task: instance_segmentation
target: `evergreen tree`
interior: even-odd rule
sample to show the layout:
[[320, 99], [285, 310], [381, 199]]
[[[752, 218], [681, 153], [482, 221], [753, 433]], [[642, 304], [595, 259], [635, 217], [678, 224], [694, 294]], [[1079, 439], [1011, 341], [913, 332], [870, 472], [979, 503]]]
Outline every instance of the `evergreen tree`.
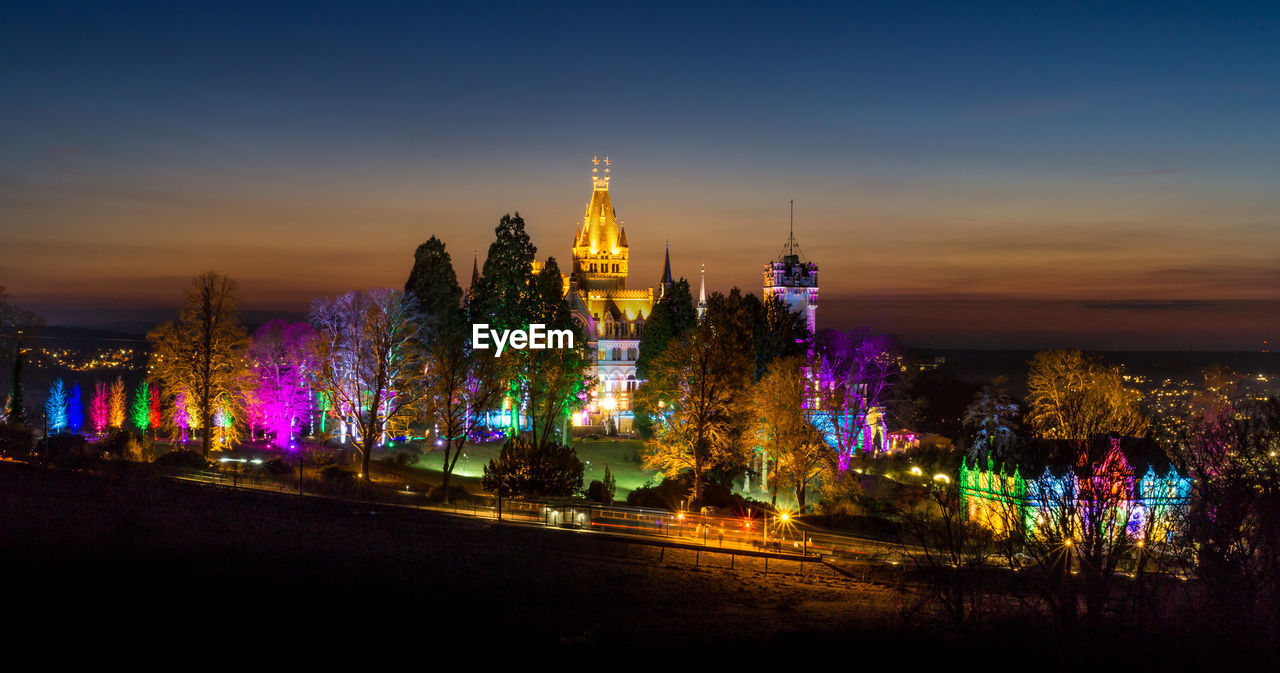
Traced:
[[603, 485], [602, 502], [607, 506], [612, 505], [616, 491], [616, 482], [615, 478], [612, 474], [608, 464], [606, 464], [604, 476], [602, 481]]
[[696, 311], [687, 279], [681, 277], [655, 305], [650, 315], [645, 322], [636, 365], [638, 379], [642, 381], [648, 379], [648, 370], [650, 363], [659, 356], [673, 338], [690, 328], [697, 322]]
[[13, 361], [11, 371], [10, 395], [6, 409], [6, 422], [12, 424], [25, 425], [27, 419], [24, 401], [23, 379], [24, 357], [22, 351], [21, 340], [13, 347]]
[[495, 239], [489, 248], [476, 296], [477, 321], [484, 319], [496, 330], [527, 328], [526, 318], [531, 314], [533, 275], [533, 263], [536, 259], [536, 249], [525, 230], [524, 222], [518, 212], [514, 215], [504, 215], [495, 229]]
[[812, 346], [812, 336], [809, 332], [806, 317], [793, 310], [777, 295], [770, 296], [763, 301], [757, 301], [753, 295], [747, 295], [748, 310], [752, 313], [755, 361], [755, 376], [757, 380], [764, 375], [770, 364], [776, 359], [804, 355]]
[[522, 350], [504, 354], [503, 360], [510, 356], [516, 367], [515, 381], [522, 399], [526, 400], [533, 442], [538, 446], [566, 442], [568, 420], [571, 413], [582, 407], [589, 380], [584, 373], [588, 363], [586, 340], [580, 325], [573, 318], [564, 294], [562, 278], [555, 257], [550, 257], [535, 278], [525, 324], [536, 323], [544, 324], [547, 330], [569, 330], [574, 334], [573, 349]]
[[428, 338], [442, 330], [458, 329], [462, 320], [461, 306], [462, 294], [450, 256], [441, 240], [433, 236], [418, 247], [415, 253], [415, 261], [405, 285], [405, 296], [416, 298], [416, 312]]
[[482, 485], [485, 490], [507, 497], [566, 497], [581, 491], [584, 472], [584, 466], [572, 448], [553, 443], [538, 447], [529, 437], [517, 436], [508, 440], [502, 448], [499, 457], [490, 461], [485, 467]]
[[450, 498], [450, 482], [458, 460], [488, 411], [495, 406], [505, 389], [499, 360], [484, 352], [472, 350], [465, 317], [458, 304], [462, 293], [444, 243], [433, 237], [418, 248], [413, 269], [406, 284], [406, 291], [418, 295], [418, 307], [415, 318], [422, 327], [426, 363], [425, 370], [426, 392], [422, 419], [426, 427], [436, 432], [436, 445], [442, 454], [442, 500], [447, 503]]

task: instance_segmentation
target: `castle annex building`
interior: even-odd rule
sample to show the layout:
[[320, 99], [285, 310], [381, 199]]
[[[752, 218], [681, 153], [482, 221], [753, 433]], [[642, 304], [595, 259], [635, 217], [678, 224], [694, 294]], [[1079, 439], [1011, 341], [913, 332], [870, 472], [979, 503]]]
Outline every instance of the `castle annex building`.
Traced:
[[589, 371], [597, 383], [585, 410], [574, 416], [575, 425], [604, 425], [608, 429], [626, 432], [631, 430], [633, 397], [638, 384], [635, 368], [644, 322], [652, 311], [655, 298], [654, 288], [628, 289], [629, 251], [624, 222], [618, 219], [610, 197], [610, 161], [606, 156], [602, 175], [599, 168], [600, 160], [595, 158], [592, 178], [593, 190], [582, 221], [578, 225], [572, 249], [572, 271], [567, 280], [567, 300], [576, 317], [585, 327], [588, 352], [593, 358]]

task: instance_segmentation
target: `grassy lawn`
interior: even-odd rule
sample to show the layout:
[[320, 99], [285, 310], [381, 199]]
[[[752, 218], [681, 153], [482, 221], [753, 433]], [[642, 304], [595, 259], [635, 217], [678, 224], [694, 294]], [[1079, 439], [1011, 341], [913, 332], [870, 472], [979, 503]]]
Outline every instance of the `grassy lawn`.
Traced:
[[[609, 439], [593, 440], [579, 439], [574, 441], [574, 447], [580, 460], [585, 464], [584, 487], [592, 481], [602, 479], [607, 464], [616, 481], [616, 499], [624, 500], [631, 491], [641, 486], [652, 477], [657, 481], [655, 472], [643, 468], [639, 453], [644, 443], [639, 440], [621, 440]], [[501, 442], [467, 446], [454, 471], [456, 480], [471, 492], [478, 492], [483, 470], [488, 461], [497, 457], [501, 448]], [[427, 481], [438, 484], [443, 456], [440, 452], [425, 453], [412, 467]]]

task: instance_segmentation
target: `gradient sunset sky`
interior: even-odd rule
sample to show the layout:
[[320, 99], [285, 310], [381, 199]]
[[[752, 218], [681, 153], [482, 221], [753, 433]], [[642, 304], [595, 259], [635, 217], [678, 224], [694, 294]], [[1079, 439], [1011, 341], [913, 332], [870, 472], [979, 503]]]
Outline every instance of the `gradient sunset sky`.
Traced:
[[1280, 30], [1276, 13], [1205, 2], [1052, 9], [1039, 3], [921, 4], [690, 7], [647, 3], [483, 4], [169, 3], [22, 3], [5, 9], [0, 32], [0, 278], [15, 301], [58, 323], [95, 323], [160, 314], [175, 308], [188, 278], [211, 267], [238, 280], [248, 309], [300, 313], [314, 296], [404, 283], [416, 245], [434, 233], [446, 241], [463, 280], [503, 213], [520, 211], [540, 252], [565, 261], [590, 191], [591, 156], [613, 158], [613, 200], [631, 243], [632, 286], [653, 286], [669, 239], [674, 271], [695, 281], [705, 260], [709, 290], [759, 289], [761, 266], [777, 255], [787, 235], [788, 200], [796, 200], [796, 235], [806, 255], [821, 265], [820, 327], [891, 329], [912, 345], [1128, 348], [1258, 348], [1263, 338], [1280, 338]]

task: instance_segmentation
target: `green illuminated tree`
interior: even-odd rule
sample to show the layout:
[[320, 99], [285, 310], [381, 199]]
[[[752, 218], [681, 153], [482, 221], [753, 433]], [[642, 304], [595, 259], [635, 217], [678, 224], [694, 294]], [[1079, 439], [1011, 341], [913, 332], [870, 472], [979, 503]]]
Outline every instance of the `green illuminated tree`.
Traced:
[[548, 330], [569, 330], [574, 334], [572, 349], [517, 350], [513, 355], [519, 371], [517, 379], [527, 404], [533, 443], [540, 446], [552, 443], [567, 443], [567, 423], [572, 412], [582, 407], [591, 381], [584, 373], [588, 364], [585, 336], [579, 324], [573, 319], [563, 291], [563, 283], [556, 260], [552, 256], [536, 276], [532, 297], [530, 322], [543, 323]]
[[151, 426], [151, 396], [148, 382], [144, 379], [136, 388], [134, 397], [130, 407], [130, 418], [132, 422], [144, 435]]

